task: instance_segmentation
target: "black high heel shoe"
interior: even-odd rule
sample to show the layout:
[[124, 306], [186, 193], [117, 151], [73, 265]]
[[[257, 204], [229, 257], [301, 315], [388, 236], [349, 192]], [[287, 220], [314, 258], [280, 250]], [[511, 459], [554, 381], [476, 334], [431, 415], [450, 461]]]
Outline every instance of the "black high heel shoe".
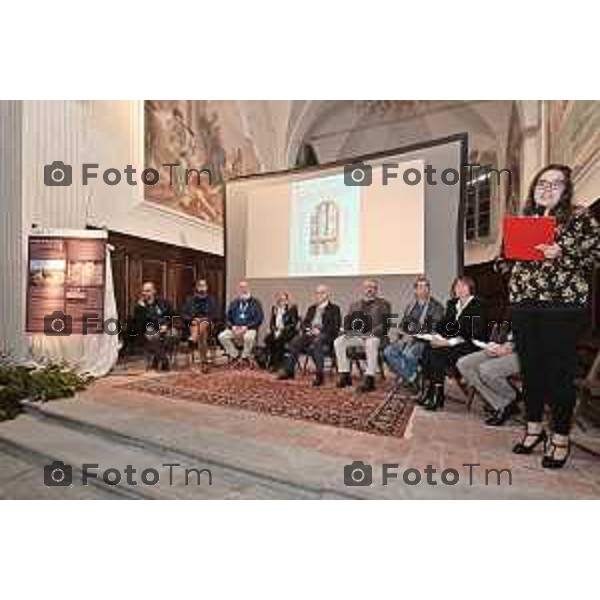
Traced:
[[416, 400], [415, 403], [421, 406], [425, 406], [430, 401], [433, 394], [434, 387], [432, 383], [427, 386], [423, 385], [423, 387], [420, 394]]
[[[550, 454], [545, 455], [542, 460], [542, 467], [549, 469], [558, 469], [563, 467], [567, 461], [570, 455], [571, 445], [569, 441], [567, 441], [567, 444], [558, 444], [553, 440], [551, 440], [550, 443], [551, 450]], [[555, 458], [554, 454], [557, 448], [566, 448], [566, 453], [563, 459], [559, 459]]]
[[[546, 449], [548, 437], [544, 429], [538, 434], [526, 432], [524, 436], [521, 441], [514, 445], [512, 452], [516, 454], [531, 454], [537, 446], [541, 443], [543, 443], [544, 453]], [[524, 442], [527, 437], [534, 437], [535, 439], [532, 444], [525, 444]]]
[[431, 396], [423, 405], [426, 410], [434, 411], [443, 408], [445, 401], [444, 387], [443, 384], [435, 384]]

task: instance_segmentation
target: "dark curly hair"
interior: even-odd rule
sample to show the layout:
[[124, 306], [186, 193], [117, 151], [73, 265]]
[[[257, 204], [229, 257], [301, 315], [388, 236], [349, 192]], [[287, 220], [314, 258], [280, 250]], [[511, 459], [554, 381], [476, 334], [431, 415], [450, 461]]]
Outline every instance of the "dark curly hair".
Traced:
[[549, 164], [540, 170], [534, 177], [531, 183], [523, 211], [523, 215], [535, 215], [540, 214], [540, 208], [535, 201], [535, 190], [540, 179], [545, 173], [551, 170], [559, 171], [563, 174], [565, 182], [565, 186], [558, 203], [548, 212], [560, 222], [567, 220], [571, 214], [572, 210], [572, 201], [574, 189], [571, 175], [572, 171], [570, 167], [560, 164]]

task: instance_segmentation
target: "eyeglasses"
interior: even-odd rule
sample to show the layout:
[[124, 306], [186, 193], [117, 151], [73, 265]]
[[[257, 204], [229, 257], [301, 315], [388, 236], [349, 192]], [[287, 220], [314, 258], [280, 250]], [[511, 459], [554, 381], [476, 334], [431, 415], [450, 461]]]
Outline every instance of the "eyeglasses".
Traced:
[[558, 191], [563, 188], [565, 184], [565, 180], [551, 181], [539, 180], [536, 185], [536, 188], [544, 190]]

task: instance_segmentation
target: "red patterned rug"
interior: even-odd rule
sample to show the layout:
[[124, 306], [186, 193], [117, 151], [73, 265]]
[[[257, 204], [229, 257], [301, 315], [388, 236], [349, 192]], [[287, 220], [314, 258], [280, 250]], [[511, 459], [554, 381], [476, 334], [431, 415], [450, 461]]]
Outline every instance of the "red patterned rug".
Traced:
[[386, 400], [387, 393], [392, 382], [379, 383], [377, 391], [366, 394], [357, 394], [354, 388], [337, 389], [330, 374], [323, 387], [317, 389], [311, 388], [311, 377], [305, 376], [289, 381], [278, 381], [273, 374], [258, 370], [242, 370], [216, 369], [206, 374], [190, 368], [184, 372], [167, 374], [130, 383], [123, 386], [128, 389], [178, 399], [247, 410], [277, 416], [314, 422], [376, 434], [398, 437], [403, 436], [414, 409], [414, 401], [409, 397], [398, 395]]

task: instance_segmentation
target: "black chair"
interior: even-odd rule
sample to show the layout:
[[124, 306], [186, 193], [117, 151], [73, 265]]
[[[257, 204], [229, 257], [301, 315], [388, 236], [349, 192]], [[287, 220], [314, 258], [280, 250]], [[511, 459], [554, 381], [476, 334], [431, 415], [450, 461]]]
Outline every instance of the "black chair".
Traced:
[[[456, 366], [457, 365], [449, 365], [447, 366], [444, 379], [448, 378], [456, 384], [458, 388], [462, 391], [466, 398], [465, 405], [469, 413], [472, 408], [476, 394], [476, 390], [466, 384]], [[420, 385], [419, 383], [420, 392], [419, 396], [422, 401], [429, 387], [429, 381], [425, 375], [422, 367], [420, 367]], [[461, 400], [459, 403], [463, 403]]]
[[[366, 350], [362, 347], [358, 347], [354, 346], [347, 349], [347, 356], [350, 362], [350, 373], [355, 365], [362, 377], [364, 373], [364, 369], [363, 365], [366, 360]], [[382, 380], [386, 380], [385, 371], [385, 366], [384, 351], [389, 343], [389, 340], [386, 335], [381, 341], [378, 352], [378, 367]]]
[[[329, 359], [329, 370], [333, 373], [337, 372], [337, 364], [335, 352], [332, 343], [327, 349], [325, 356], [325, 366], [324, 370], [327, 371], [327, 363]], [[298, 366], [304, 376], [308, 373], [308, 366], [312, 358], [310, 354], [302, 353], [298, 360]]]
[[[184, 322], [184, 325], [179, 328], [180, 333], [179, 342], [174, 350], [174, 358], [181, 354], [187, 356], [188, 365], [193, 365], [196, 361], [195, 352], [198, 346], [192, 342], [190, 338], [190, 331], [189, 322]], [[211, 325], [208, 338], [208, 346], [209, 354], [213, 354], [213, 363], [216, 350], [221, 347], [218, 338], [218, 334], [226, 327], [222, 321], [214, 320]]]
[[[219, 335], [228, 327], [224, 321], [219, 323], [215, 323], [211, 330], [211, 335], [209, 338], [209, 348], [213, 348], [215, 350], [220, 349], [224, 354], [225, 350], [219, 339]], [[251, 367], [257, 366], [255, 359], [256, 352], [259, 347], [260, 333], [260, 326], [256, 332], [256, 337], [251, 354]], [[233, 341], [234, 345], [240, 352], [243, 348], [243, 342], [234, 338]], [[229, 356], [227, 356], [227, 364], [229, 365], [234, 364]]]

